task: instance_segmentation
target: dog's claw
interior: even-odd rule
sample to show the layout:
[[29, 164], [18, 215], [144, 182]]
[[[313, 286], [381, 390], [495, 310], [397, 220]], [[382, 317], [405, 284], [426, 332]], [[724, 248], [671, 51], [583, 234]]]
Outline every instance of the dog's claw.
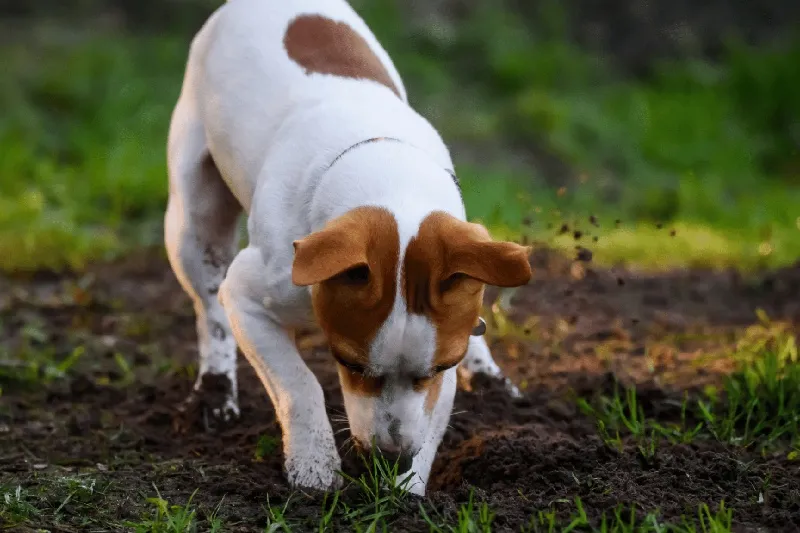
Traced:
[[503, 380], [506, 392], [514, 399], [518, 399], [523, 397], [523, 395], [516, 385], [512, 382], [510, 378], [504, 377]]

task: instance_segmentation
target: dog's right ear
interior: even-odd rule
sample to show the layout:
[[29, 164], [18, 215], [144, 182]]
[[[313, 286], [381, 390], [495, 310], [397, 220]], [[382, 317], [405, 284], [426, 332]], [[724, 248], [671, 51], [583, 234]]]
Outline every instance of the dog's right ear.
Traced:
[[310, 286], [328, 280], [353, 268], [367, 266], [367, 257], [365, 243], [359, 239], [359, 232], [354, 231], [348, 221], [343, 219], [334, 221], [326, 227], [303, 238], [293, 242], [295, 252], [292, 271], [292, 282], [298, 286]]

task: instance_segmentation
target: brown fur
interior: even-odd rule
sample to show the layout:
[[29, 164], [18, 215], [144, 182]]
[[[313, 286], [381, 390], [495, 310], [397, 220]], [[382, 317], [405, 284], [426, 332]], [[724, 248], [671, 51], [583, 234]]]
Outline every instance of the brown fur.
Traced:
[[[380, 327], [390, 314], [395, 300], [399, 243], [397, 224], [392, 214], [384, 209], [372, 207], [362, 207], [353, 210], [329, 223], [326, 227], [296, 242], [293, 281], [299, 285], [314, 285], [312, 292], [313, 307], [320, 327], [325, 333], [335, 355], [348, 364], [366, 366], [369, 362], [369, 347]], [[380, 390], [379, 379], [361, 376], [357, 372], [342, 367], [343, 386], [361, 394], [376, 395]], [[349, 269], [361, 265], [369, 266], [370, 278], [366, 284], [353, 284], [338, 276]]]
[[304, 68], [307, 74], [314, 72], [350, 78], [372, 80], [386, 86], [400, 97], [400, 93], [383, 64], [363, 38], [347, 24], [341, 23], [319, 15], [300, 15], [290, 23], [284, 37], [284, 46], [290, 58]]
[[500, 286], [517, 286], [527, 283], [530, 278], [529, 249], [514, 243], [492, 241], [484, 226], [461, 221], [445, 213], [437, 212], [430, 215], [423, 221], [416, 237], [409, 243], [404, 260], [403, 280], [409, 313], [427, 315], [437, 329], [437, 345], [434, 365], [441, 367], [455, 366], [462, 359], [467, 349], [470, 334], [478, 322], [485, 284]]
[[[312, 300], [316, 317], [330, 344], [333, 354], [339, 361], [343, 387], [349, 391], [368, 396], [379, 396], [383, 383], [379, 377], [364, 375], [361, 369], [368, 366], [370, 345], [393, 308], [400, 251], [397, 224], [392, 214], [385, 209], [361, 206], [330, 222], [325, 228], [295, 242], [293, 280], [296, 285], [313, 285]], [[465, 355], [470, 334], [478, 321], [485, 283], [505, 287], [526, 284], [530, 278], [529, 248], [508, 242], [494, 242], [483, 226], [461, 221], [447, 214], [438, 212], [430, 215], [421, 223], [417, 236], [409, 242], [402, 268], [402, 284], [409, 313], [428, 316], [438, 334], [433, 367], [440, 369], [456, 366]], [[426, 409], [433, 410], [442, 385], [442, 374], [438, 373], [430, 378], [416, 380], [415, 389], [426, 394]], [[354, 282], [345, 275], [351, 268], [369, 267], [369, 279]]]

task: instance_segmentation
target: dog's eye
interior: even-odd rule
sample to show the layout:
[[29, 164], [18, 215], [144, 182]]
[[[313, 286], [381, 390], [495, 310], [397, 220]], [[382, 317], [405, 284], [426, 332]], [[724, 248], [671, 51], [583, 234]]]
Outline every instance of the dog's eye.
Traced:
[[357, 374], [362, 375], [364, 374], [366, 370], [364, 366], [356, 364], [345, 364], [343, 366], [352, 372], [356, 373]]
[[446, 292], [452, 288], [460, 281], [466, 278], [466, 274], [460, 273], [456, 273], [443, 280], [440, 284], [440, 292]]
[[336, 360], [338, 364], [354, 373], [361, 375], [365, 373], [366, 369], [364, 365], [359, 364], [348, 361], [344, 359], [337, 353], [333, 351], [333, 355]]

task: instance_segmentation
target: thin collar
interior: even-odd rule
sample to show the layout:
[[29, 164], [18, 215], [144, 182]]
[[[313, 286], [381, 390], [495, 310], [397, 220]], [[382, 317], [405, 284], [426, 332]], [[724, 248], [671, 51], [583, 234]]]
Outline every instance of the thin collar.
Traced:
[[[396, 142], [413, 146], [397, 138], [380, 136], [382, 137], [375, 137], [357, 142], [344, 150], [331, 161], [323, 171], [323, 174], [329, 170], [347, 153], [363, 145], [375, 142], [386, 141]], [[446, 171], [451, 177], [459, 191], [459, 194], [461, 191], [460, 182], [453, 169], [445, 169]]]

